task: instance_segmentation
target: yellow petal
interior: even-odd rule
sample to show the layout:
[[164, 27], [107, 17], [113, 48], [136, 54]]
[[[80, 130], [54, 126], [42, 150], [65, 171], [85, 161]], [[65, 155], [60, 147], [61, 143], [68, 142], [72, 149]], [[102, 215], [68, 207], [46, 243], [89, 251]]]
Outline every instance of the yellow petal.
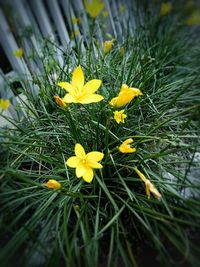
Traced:
[[87, 168], [86, 165], [81, 162], [80, 161], [76, 169], [76, 174], [77, 178], [78, 178], [82, 177], [84, 173], [85, 173]]
[[113, 97], [109, 103], [111, 106], [115, 106], [118, 99], [118, 97], [114, 97], [114, 99]]
[[143, 94], [140, 89], [136, 88], [129, 88], [129, 90], [132, 90], [132, 94], [135, 94], [135, 96], [142, 96]]
[[133, 139], [131, 138], [127, 138], [129, 139], [126, 139], [123, 143], [127, 145], [133, 143]]
[[57, 85], [62, 88], [68, 92], [72, 92], [73, 89], [71, 84], [67, 82], [59, 82]]
[[62, 98], [63, 102], [68, 103], [77, 103], [76, 99], [70, 94], [66, 94], [63, 98], [63, 100]]
[[90, 167], [86, 168], [86, 169], [83, 175], [83, 179], [87, 182], [89, 183], [93, 180], [94, 174], [93, 170], [91, 169], [93, 168], [88, 168]]
[[100, 152], [96, 151], [91, 151], [93, 152], [89, 152], [86, 156], [86, 160], [89, 161], [96, 161], [97, 162], [102, 160], [104, 156], [104, 154]]
[[85, 159], [86, 156], [85, 151], [81, 144], [76, 144], [75, 147], [75, 155], [80, 159]]
[[73, 156], [69, 158], [66, 162], [67, 166], [68, 166], [72, 168], [76, 168], [80, 161], [80, 159], [75, 156]]
[[79, 66], [75, 68], [72, 75], [72, 87], [79, 88], [77, 89], [82, 89], [82, 88], [84, 85], [84, 74], [82, 70], [81, 66]]
[[92, 94], [97, 91], [99, 87], [100, 87], [102, 82], [101, 80], [94, 79], [89, 81], [84, 85], [84, 91], [88, 93], [86, 94]]
[[104, 97], [98, 94], [92, 94], [88, 96], [87, 96], [81, 100], [77, 102], [84, 104], [88, 104], [96, 102], [98, 102], [104, 99]]
[[88, 162], [87, 161], [87, 166], [95, 169], [100, 169], [104, 167], [99, 163], [95, 161], [91, 160]]
[[147, 181], [147, 179], [143, 173], [141, 172], [136, 168], [135, 169], [135, 170], [139, 177], [146, 183]]

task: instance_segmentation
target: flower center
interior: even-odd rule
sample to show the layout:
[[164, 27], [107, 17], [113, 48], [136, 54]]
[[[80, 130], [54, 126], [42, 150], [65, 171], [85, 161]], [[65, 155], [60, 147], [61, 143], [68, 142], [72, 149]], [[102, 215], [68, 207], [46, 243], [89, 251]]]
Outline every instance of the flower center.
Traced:
[[83, 164], [86, 164], [86, 160], [84, 158], [82, 161]]

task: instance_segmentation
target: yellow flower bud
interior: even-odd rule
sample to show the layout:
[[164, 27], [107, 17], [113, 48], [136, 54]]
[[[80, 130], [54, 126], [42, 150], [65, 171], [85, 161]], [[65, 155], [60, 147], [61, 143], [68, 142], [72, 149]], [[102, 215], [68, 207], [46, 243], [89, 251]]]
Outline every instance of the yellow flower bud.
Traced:
[[50, 189], [54, 189], [57, 190], [61, 188], [61, 184], [60, 183], [53, 179], [49, 179], [47, 183], [44, 185], [46, 186]]
[[109, 53], [113, 45], [114, 41], [114, 39], [107, 41], [104, 42], [104, 51], [105, 53]]
[[58, 96], [54, 96], [54, 98], [57, 104], [62, 107], [65, 108], [67, 106], [63, 100], [61, 100], [63, 99]]

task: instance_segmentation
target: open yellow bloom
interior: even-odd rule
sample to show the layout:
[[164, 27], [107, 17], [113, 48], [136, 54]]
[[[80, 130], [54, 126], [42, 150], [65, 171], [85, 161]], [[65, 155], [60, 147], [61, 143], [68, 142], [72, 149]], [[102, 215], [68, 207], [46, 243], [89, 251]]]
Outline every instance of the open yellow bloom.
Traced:
[[10, 105], [10, 101], [7, 99], [2, 99], [1, 97], [0, 102], [0, 108], [4, 110], [7, 110], [8, 109]]
[[104, 3], [102, 1], [98, 0], [90, 0], [92, 1], [86, 0], [85, 2], [85, 6], [86, 10], [93, 19], [97, 17], [103, 9], [104, 7]]
[[121, 88], [118, 96], [111, 99], [110, 103], [109, 104], [115, 107], [120, 107], [124, 106], [130, 102], [137, 96], [143, 95], [143, 93], [139, 90], [141, 89], [135, 88], [131, 88], [129, 87], [125, 84], [123, 84]]
[[186, 24], [190, 26], [199, 25], [200, 23], [200, 10], [194, 10], [190, 16], [186, 21]]
[[23, 48], [20, 48], [18, 49], [13, 52], [16, 57], [21, 58], [23, 57], [23, 52], [24, 54]]
[[103, 96], [102, 96], [98, 94], [94, 94], [98, 89], [101, 85], [102, 81], [100, 80], [94, 79], [89, 81], [84, 85], [85, 80], [84, 78], [84, 74], [80, 65], [74, 69], [72, 76], [72, 82], [71, 84], [67, 82], [58, 82], [60, 83], [56, 84], [68, 92], [62, 99], [64, 103], [75, 103], [88, 104], [96, 102], [103, 100]]
[[125, 114], [124, 113], [125, 110], [124, 109], [120, 111], [116, 111], [112, 113], [114, 113], [114, 118], [118, 124], [122, 122], [123, 123], [124, 123], [124, 119], [128, 116]]
[[63, 100], [63, 99], [58, 96], [54, 96], [54, 98], [57, 104], [62, 107], [65, 108], [67, 106]]
[[50, 179], [50, 181], [49, 179], [47, 183], [45, 183], [45, 187], [46, 185], [49, 189], [53, 189], [57, 190], [61, 188], [61, 184], [55, 180], [54, 179]]
[[146, 189], [146, 193], [149, 199], [150, 197], [151, 192], [157, 199], [160, 199], [161, 197], [161, 195], [154, 185], [150, 182], [150, 180], [146, 178], [144, 174], [140, 172], [136, 167], [135, 170], [138, 175], [145, 184]]
[[168, 14], [172, 9], [172, 4], [169, 2], [165, 2], [167, 3], [162, 3], [160, 7], [160, 16], [164, 16]]
[[119, 151], [122, 153], [132, 153], [136, 152], [136, 148], [133, 147], [133, 149], [130, 144], [133, 143], [133, 139], [131, 138], [128, 139], [126, 139], [119, 147]]
[[89, 183], [93, 180], [94, 174], [93, 168], [94, 169], [100, 169], [104, 166], [97, 162], [100, 161], [103, 159], [104, 155], [103, 153], [97, 151], [93, 151], [86, 154], [84, 149], [81, 144], [76, 144], [75, 147], [75, 156], [70, 157], [66, 162], [67, 166], [71, 167], [72, 168], [76, 168], [76, 174], [77, 178], [79, 178], [83, 177], [84, 180]]
[[109, 53], [109, 52], [111, 49], [113, 45], [114, 41], [114, 39], [107, 41], [104, 42], [104, 51], [105, 53]]

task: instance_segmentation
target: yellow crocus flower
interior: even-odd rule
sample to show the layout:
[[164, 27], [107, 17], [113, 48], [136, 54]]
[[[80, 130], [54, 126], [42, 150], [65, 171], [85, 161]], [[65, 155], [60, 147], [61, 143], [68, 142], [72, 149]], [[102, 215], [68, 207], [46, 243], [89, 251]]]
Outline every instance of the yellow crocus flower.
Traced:
[[133, 139], [131, 138], [127, 139], [119, 146], [119, 151], [122, 153], [132, 153], [136, 152], [136, 148], [133, 147], [133, 149], [130, 145], [132, 142], [133, 144]]
[[113, 45], [114, 41], [114, 39], [106, 41], [104, 43], [104, 53], [109, 53]]
[[126, 116], [128, 115], [124, 114], [125, 109], [124, 111], [124, 109], [120, 111], [116, 111], [112, 113], [114, 113], [114, 118], [115, 120], [118, 124], [122, 122], [123, 123], [124, 123], [124, 119], [128, 117]]
[[86, 10], [93, 19], [94, 19], [100, 14], [104, 7], [104, 3], [102, 1], [98, 0], [90, 0], [92, 1], [86, 0], [85, 2], [85, 6]]
[[24, 57], [23, 56], [24, 52], [23, 48], [20, 48], [16, 50], [12, 53], [17, 57], [20, 58]]
[[136, 96], [140, 96], [144, 94], [139, 90], [141, 89], [135, 88], [131, 88], [129, 87], [125, 84], [123, 84], [120, 91], [118, 96], [113, 98], [112, 98], [109, 104], [114, 107], [120, 107], [124, 106], [133, 100]]
[[57, 190], [61, 188], [61, 184], [55, 180], [54, 179], [49, 179], [51, 180], [47, 180], [49, 181], [43, 185], [47, 186], [49, 189], [53, 189]]
[[86, 154], [84, 149], [81, 144], [76, 144], [75, 147], [75, 156], [70, 157], [66, 162], [66, 165], [72, 168], [76, 168], [76, 174], [77, 178], [79, 178], [83, 177], [84, 181], [88, 182], [89, 183], [93, 180], [94, 174], [93, 168], [94, 169], [100, 169], [104, 167], [97, 161], [101, 161], [103, 159], [104, 155], [103, 153], [97, 151], [93, 151]]
[[72, 80], [71, 84], [67, 82], [58, 82], [60, 83], [56, 84], [68, 92], [62, 99], [64, 103], [68, 104], [69, 103], [75, 103], [88, 104], [98, 102], [102, 100], [103, 100], [103, 96], [102, 96], [98, 94], [94, 94], [98, 89], [101, 85], [102, 81], [100, 80], [94, 79], [89, 81], [84, 85], [85, 80], [83, 71], [82, 70], [81, 66], [79, 66], [74, 69], [72, 76]]
[[140, 178], [145, 184], [146, 189], [146, 193], [148, 197], [149, 199], [150, 197], [151, 192], [157, 199], [160, 199], [161, 197], [161, 195], [154, 185], [150, 182], [150, 180], [145, 177], [145, 175], [136, 168], [135, 169], [136, 172]]
[[168, 14], [172, 9], [172, 4], [169, 2], [164, 2], [166, 3], [162, 3], [160, 7], [160, 16], [164, 16]]
[[7, 99], [5, 99], [1, 98], [0, 101], [0, 108], [4, 110], [7, 110], [8, 109], [10, 105], [10, 101]]

